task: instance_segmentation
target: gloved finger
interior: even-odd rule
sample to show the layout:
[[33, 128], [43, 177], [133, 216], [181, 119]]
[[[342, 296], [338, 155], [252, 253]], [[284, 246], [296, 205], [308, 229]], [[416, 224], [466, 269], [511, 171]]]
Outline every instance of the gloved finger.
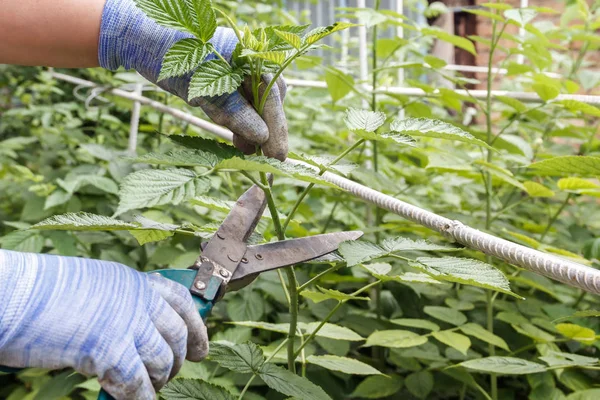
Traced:
[[[285, 95], [285, 88], [283, 94], [280, 88], [286, 84], [281, 81], [272, 86], [270, 93], [268, 93], [262, 117], [266, 124], [269, 130], [269, 139], [262, 145], [263, 153], [267, 156], [279, 159], [280, 161], [284, 161], [287, 157], [288, 151], [288, 126], [283, 107], [283, 99]], [[270, 74], [263, 76], [263, 84], [260, 89], [264, 92], [262, 88], [266, 88], [273, 78]]]
[[127, 348], [130, 349], [116, 362], [111, 364], [115, 366], [98, 376], [99, 382], [103, 389], [111, 395], [116, 400], [127, 400], [131, 399], [142, 400], [155, 400], [156, 393], [146, 369], [140, 357], [137, 353], [133, 344]]
[[[265, 144], [261, 145], [264, 155], [278, 159], [282, 161], [287, 157], [288, 149], [288, 135], [287, 122], [283, 108], [283, 101], [287, 89], [283, 79], [278, 79], [268, 95], [263, 111], [262, 118], [267, 126], [269, 131], [269, 137]], [[252, 80], [246, 77], [242, 86], [244, 95], [255, 107], [252, 86]], [[272, 75], [264, 75], [259, 88], [259, 96], [260, 100], [264, 96], [265, 92], [273, 77]]]
[[[173, 373], [174, 363], [174, 353], [170, 346], [157, 329], [152, 326], [149, 320], [149, 328], [147, 329], [145, 337], [136, 342], [136, 347], [141, 359], [145, 366], [151, 381], [155, 390], [159, 391], [175, 373]], [[185, 351], [180, 359], [182, 364], [185, 353]]]
[[150, 277], [154, 289], [158, 291], [163, 298], [183, 320], [187, 328], [187, 359], [191, 361], [200, 361], [206, 357], [208, 353], [208, 337], [206, 327], [196, 307], [189, 291], [182, 285], [158, 275], [151, 274]]
[[233, 142], [234, 146], [245, 154], [248, 155], [252, 154], [256, 152], [256, 145], [253, 144], [242, 137], [234, 133], [233, 138]]
[[158, 391], [173, 377], [179, 372], [186, 356], [187, 346], [187, 330], [183, 321], [179, 316], [157, 293], [156, 298], [161, 301], [155, 303], [163, 303], [151, 306], [152, 310], [143, 333], [135, 338], [136, 348], [147, 370], [154, 387]]
[[281, 74], [276, 83], [279, 89], [280, 98], [282, 103], [283, 103], [287, 94], [287, 85], [282, 75]]
[[248, 100], [237, 91], [231, 94], [208, 98], [198, 98], [189, 103], [193, 106], [199, 105], [209, 117], [216, 123], [230, 129], [234, 134], [238, 135], [253, 144], [263, 144], [269, 139], [269, 130], [266, 123], [258, 114]]

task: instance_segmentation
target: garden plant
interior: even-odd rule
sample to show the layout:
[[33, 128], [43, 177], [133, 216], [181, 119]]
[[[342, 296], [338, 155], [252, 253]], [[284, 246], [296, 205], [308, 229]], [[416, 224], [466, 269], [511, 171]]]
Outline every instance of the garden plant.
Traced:
[[[142, 109], [136, 155], [126, 151], [132, 104], [113, 95], [71, 87], [42, 69], [0, 65], [0, 246], [5, 249], [114, 260], [146, 272], [163, 268], [187, 268], [196, 260], [201, 242], [211, 237], [237, 198], [254, 183], [267, 193], [268, 207], [252, 241], [259, 243], [345, 230], [363, 230], [364, 238], [343, 244], [337, 253], [312, 262], [261, 275], [254, 284], [218, 303], [207, 323], [211, 337], [210, 358], [198, 364], [186, 362], [180, 374], [159, 393], [163, 399], [428, 399], [600, 399], [600, 301], [597, 297], [448, 241], [442, 235], [361, 201], [321, 178], [326, 171], [346, 176], [373, 189], [508, 240], [598, 269], [600, 265], [600, 146], [598, 122], [600, 109], [583, 101], [561, 98], [560, 94], [595, 94], [600, 86], [597, 52], [600, 47], [600, 2], [566, 1], [561, 18], [550, 18], [558, 11], [547, 7], [516, 8], [502, 0], [467, 10], [492, 27], [490, 36], [461, 37], [412, 21], [373, 2], [373, 8], [342, 8], [329, 26], [311, 28], [306, 15], [294, 16], [278, 2], [187, 0], [137, 0], [137, 6], [158, 23], [194, 35], [175, 44], [164, 58], [160, 79], [192, 73], [189, 99], [247, 90], [256, 109], [261, 114], [268, 94], [279, 76], [325, 80], [327, 88], [292, 87], [285, 100], [290, 133], [290, 157], [310, 165], [293, 165], [257, 154], [247, 155], [196, 127], [148, 107]], [[100, 389], [96, 380], [67, 371], [28, 370], [0, 376], [0, 399], [95, 399]], [[489, 52], [487, 72], [476, 79], [448, 70], [446, 61], [429, 54], [435, 41], [446, 42], [469, 53]], [[359, 61], [344, 34], [366, 27], [369, 34], [370, 80], [361, 81], [355, 72]], [[137, 85], [141, 78], [123, 71], [78, 70], [69, 72], [109, 87]], [[240, 41], [231, 61], [224, 58], [208, 43], [218, 25], [233, 27]], [[167, 105], [200, 115], [201, 111], [162, 91], [144, 93]], [[407, 85], [422, 89], [425, 95], [414, 97], [392, 93], [401, 68]], [[415, 0], [406, 5], [431, 17], [449, 10]], [[521, 102], [510, 91], [533, 92], [538, 101]], [[338, 62], [325, 66], [318, 54], [329, 51]], [[477, 84], [487, 89], [485, 99], [470, 94]], [[405, 38], [388, 34], [402, 26]], [[491, 95], [495, 88], [509, 90], [505, 95]]]

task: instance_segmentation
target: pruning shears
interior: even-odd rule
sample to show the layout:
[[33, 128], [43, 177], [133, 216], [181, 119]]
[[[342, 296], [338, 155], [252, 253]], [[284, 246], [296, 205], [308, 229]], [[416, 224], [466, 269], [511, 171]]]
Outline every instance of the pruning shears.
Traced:
[[[215, 234], [202, 249], [201, 254], [189, 269], [171, 269], [152, 271], [189, 288], [197, 309], [204, 320], [208, 317], [215, 303], [221, 299], [227, 292], [240, 290], [254, 281], [261, 273], [316, 259], [337, 250], [340, 244], [345, 241], [356, 240], [364, 234], [359, 231], [351, 231], [325, 234], [258, 245], [251, 245], [247, 243], [262, 216], [267, 204], [266, 193], [255, 184], [239, 198], [228, 215]], [[102, 389], [97, 400], [113, 400], [112, 396]]]

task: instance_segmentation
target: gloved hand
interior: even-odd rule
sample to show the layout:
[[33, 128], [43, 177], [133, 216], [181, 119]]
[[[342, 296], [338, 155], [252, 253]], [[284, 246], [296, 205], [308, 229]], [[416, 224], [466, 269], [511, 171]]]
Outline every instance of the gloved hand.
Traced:
[[[192, 73], [182, 77], [172, 78], [157, 82], [164, 56], [171, 46], [179, 40], [191, 37], [189, 34], [160, 26], [138, 9], [133, 0], [107, 0], [103, 13], [100, 35], [99, 50], [99, 62], [102, 67], [111, 70], [115, 70], [122, 66], [128, 69], [134, 69], [151, 82], [187, 101], [188, 86]], [[264, 154], [282, 160], [286, 159], [288, 148], [287, 137], [288, 133], [287, 124], [283, 109], [283, 102], [286, 92], [286, 86], [282, 78], [274, 86], [265, 106], [264, 119], [260, 117], [251, 104], [252, 97], [246, 88], [228, 95], [194, 99], [189, 103], [193, 106], [200, 106], [213, 121], [230, 129], [234, 134], [234, 144], [246, 153], [252, 153], [256, 144], [262, 145]], [[226, 28], [218, 28], [211, 42], [215, 48], [225, 59], [230, 60], [238, 40], [232, 29]], [[270, 76], [262, 78], [268, 83]], [[214, 59], [215, 55], [211, 55], [206, 59]]]
[[144, 274], [120, 264], [86, 259], [22, 253], [0, 250], [0, 365], [19, 368], [32, 367], [55, 369], [70, 367], [88, 376], [97, 375], [103, 388], [118, 400], [131, 399], [155, 400], [155, 392], [179, 371], [185, 358], [198, 362], [206, 356], [208, 349], [208, 339], [205, 325], [195, 307], [189, 291], [183, 286], [157, 275]]

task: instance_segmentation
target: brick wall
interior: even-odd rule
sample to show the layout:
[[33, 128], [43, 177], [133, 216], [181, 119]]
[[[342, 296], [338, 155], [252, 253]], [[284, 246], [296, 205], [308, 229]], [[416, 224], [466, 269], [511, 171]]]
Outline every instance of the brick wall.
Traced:
[[[562, 13], [565, 8], [566, 0], [529, 0], [529, 6], [536, 6], [552, 8], [558, 12], [555, 14], [539, 14], [534, 21], [548, 20], [552, 21], [555, 25], [559, 25]], [[477, 16], [477, 35], [486, 38], [490, 38], [492, 33], [492, 22], [487, 18]], [[477, 52], [476, 65], [481, 66], [487, 66], [489, 58], [489, 47], [476, 43]], [[596, 51], [590, 51], [585, 60], [593, 60], [596, 65], [600, 68], [600, 52]], [[493, 66], [499, 66], [506, 57], [506, 53], [496, 51], [494, 57]], [[475, 75], [482, 83], [480, 88], [486, 87], [486, 74], [479, 73]], [[506, 32], [513, 34], [518, 34], [519, 28], [511, 24], [506, 28]], [[520, 7], [520, 0], [504, 0], [504, 2], [510, 4], [516, 8]], [[500, 46], [510, 47], [514, 47], [516, 43], [504, 40], [500, 42]], [[476, 0], [477, 5], [488, 2], [490, 0]], [[575, 57], [578, 45], [575, 43], [573, 51]], [[516, 61], [516, 56], [512, 55], [511, 61]], [[500, 82], [495, 82], [494, 87], [498, 86]], [[594, 0], [587, 0], [590, 4]]]

